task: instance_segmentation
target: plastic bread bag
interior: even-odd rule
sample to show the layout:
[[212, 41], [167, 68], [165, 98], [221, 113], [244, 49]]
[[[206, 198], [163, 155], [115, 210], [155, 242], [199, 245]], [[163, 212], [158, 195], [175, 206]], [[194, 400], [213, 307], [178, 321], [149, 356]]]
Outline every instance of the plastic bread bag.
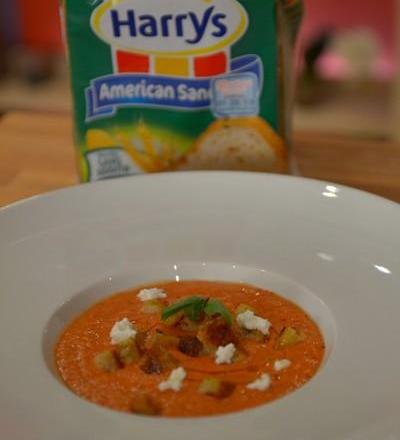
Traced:
[[158, 0], [64, 0], [61, 5], [74, 105], [75, 141], [78, 155], [80, 176], [83, 181], [92, 181], [140, 173], [187, 170], [210, 169], [286, 172], [288, 167], [291, 109], [291, 67], [292, 51], [302, 9], [299, 1], [251, 0], [174, 0], [166, 2]]

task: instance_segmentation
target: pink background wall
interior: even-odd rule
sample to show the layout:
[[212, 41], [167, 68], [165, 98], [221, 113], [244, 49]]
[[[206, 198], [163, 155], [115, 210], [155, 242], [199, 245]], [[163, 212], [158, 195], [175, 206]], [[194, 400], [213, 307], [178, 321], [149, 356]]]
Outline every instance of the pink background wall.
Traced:
[[396, 71], [395, 60], [395, 0], [304, 0], [306, 11], [300, 38], [300, 47], [304, 47], [305, 43], [311, 38], [321, 33], [321, 31], [329, 29], [342, 29], [369, 28], [373, 30], [376, 34], [381, 47], [381, 54], [379, 62], [383, 76], [391, 75]]
[[325, 28], [339, 28], [370, 27], [377, 31], [382, 41], [385, 52], [392, 54], [394, 50], [395, 8], [395, 0], [304, 0], [306, 9], [306, 12], [302, 34], [305, 39], [318, 33]]

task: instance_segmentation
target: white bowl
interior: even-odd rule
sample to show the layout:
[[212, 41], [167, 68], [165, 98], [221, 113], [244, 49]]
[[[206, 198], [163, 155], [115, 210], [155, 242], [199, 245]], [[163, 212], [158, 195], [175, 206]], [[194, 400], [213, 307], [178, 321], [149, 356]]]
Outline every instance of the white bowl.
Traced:
[[[196, 172], [144, 176], [80, 186], [25, 201], [0, 210], [0, 335], [0, 437], [9, 440], [87, 440], [175, 439], [284, 440], [400, 440], [400, 292], [399, 288], [400, 210], [399, 205], [359, 191], [317, 181], [252, 173]], [[224, 416], [192, 419], [155, 419], [115, 412], [84, 401], [65, 388], [55, 373], [52, 354], [53, 345], [61, 329], [73, 316], [98, 299], [115, 291], [156, 280], [193, 278], [243, 281], [271, 289], [294, 300], [308, 311], [320, 325], [328, 347], [326, 359], [319, 373], [306, 386], [278, 401], [246, 411]]]

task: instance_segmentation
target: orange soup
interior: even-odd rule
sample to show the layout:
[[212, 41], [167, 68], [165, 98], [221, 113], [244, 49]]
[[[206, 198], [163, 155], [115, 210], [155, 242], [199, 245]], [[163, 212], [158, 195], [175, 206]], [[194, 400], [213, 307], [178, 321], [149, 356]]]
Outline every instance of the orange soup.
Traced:
[[160, 283], [115, 294], [94, 305], [77, 317], [63, 332], [55, 348], [55, 360], [60, 375], [67, 386], [76, 394], [95, 403], [117, 410], [147, 415], [174, 417], [201, 416], [223, 414], [257, 406], [277, 399], [302, 386], [315, 375], [324, 357], [324, 340], [318, 327], [300, 307], [276, 294], [253, 286], [236, 283], [196, 281]]

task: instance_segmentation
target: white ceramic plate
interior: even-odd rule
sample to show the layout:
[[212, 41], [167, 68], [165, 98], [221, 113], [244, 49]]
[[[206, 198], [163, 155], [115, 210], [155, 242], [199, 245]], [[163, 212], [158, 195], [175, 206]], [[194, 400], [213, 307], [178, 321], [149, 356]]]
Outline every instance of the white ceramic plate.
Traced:
[[[163, 174], [131, 178], [82, 186], [31, 199], [0, 210], [0, 438], [10, 440], [133, 440], [219, 439], [240, 440], [400, 440], [400, 235], [400, 206], [386, 200], [354, 190], [305, 179], [256, 174], [216, 173]], [[273, 289], [301, 304], [321, 326], [328, 348], [324, 365], [315, 378], [300, 390], [274, 403], [227, 416], [195, 419], [154, 419], [115, 412], [84, 401], [67, 390], [58, 379], [54, 371], [52, 348], [61, 328], [77, 313], [93, 302], [114, 291], [166, 278], [179, 279], [213, 279], [242, 281]]]

